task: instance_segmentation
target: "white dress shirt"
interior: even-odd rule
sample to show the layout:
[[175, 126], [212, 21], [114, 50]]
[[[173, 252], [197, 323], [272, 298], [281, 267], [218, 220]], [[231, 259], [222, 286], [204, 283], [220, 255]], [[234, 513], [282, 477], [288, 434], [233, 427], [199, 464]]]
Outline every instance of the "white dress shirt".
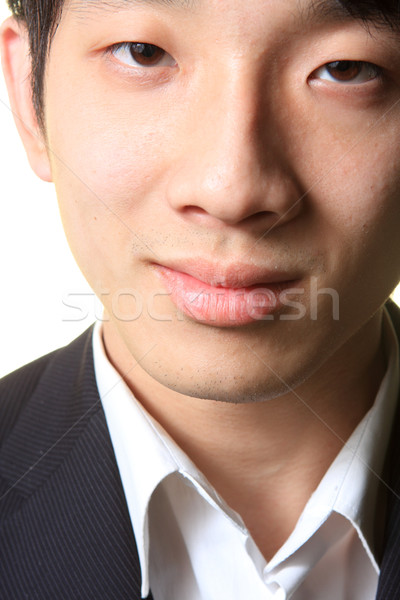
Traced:
[[292, 533], [273, 558], [267, 563], [254, 542], [240, 516], [228, 506], [193, 463], [156, 421], [146, 412], [108, 360], [102, 343], [100, 322], [96, 324], [93, 338], [94, 360], [97, 383], [119, 469], [137, 545], [142, 575], [142, 597], [147, 597], [150, 587], [155, 600], [286, 600], [374, 600], [376, 592], [379, 572], [377, 543], [381, 532], [375, 519], [379, 482], [395, 409], [399, 384], [397, 339], [389, 317], [385, 310], [384, 333], [388, 366], [373, 406], [357, 427], [330, 467], [304, 509]]

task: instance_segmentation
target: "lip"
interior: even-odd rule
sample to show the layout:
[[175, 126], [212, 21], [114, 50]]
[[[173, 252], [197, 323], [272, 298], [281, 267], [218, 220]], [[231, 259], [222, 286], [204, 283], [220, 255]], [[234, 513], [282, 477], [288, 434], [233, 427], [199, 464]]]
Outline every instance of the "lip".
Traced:
[[271, 320], [273, 316], [282, 306], [281, 292], [295, 285], [298, 275], [275, 268], [269, 269], [243, 263], [232, 263], [226, 266], [216, 265], [203, 259], [191, 259], [193, 260], [167, 265], [154, 264], [155, 269], [169, 294], [172, 301], [180, 311], [191, 319], [201, 323], [218, 327], [237, 327], [263, 320]]

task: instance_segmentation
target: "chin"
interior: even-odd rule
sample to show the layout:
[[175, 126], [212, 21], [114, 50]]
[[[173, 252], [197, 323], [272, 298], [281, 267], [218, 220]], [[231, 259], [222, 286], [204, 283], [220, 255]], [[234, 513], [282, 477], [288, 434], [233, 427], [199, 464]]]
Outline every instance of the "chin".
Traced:
[[184, 376], [174, 372], [157, 371], [153, 368], [147, 372], [154, 379], [165, 387], [184, 396], [200, 399], [235, 404], [242, 404], [267, 401], [282, 396], [304, 381], [304, 375], [300, 376], [290, 377], [287, 384], [263, 365], [263, 372], [250, 373], [248, 368], [245, 375], [242, 370], [235, 373], [226, 369], [211, 373], [202, 369], [192, 370], [188, 376], [187, 371]]

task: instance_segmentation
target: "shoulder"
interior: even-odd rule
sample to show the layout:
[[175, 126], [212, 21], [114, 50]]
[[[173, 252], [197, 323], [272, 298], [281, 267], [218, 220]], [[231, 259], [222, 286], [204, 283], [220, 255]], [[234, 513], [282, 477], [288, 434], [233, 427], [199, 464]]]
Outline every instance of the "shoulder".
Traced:
[[68, 383], [81, 366], [81, 358], [88, 346], [91, 354], [91, 342], [92, 326], [75, 340], [66, 346], [39, 358], [0, 379], [0, 445], [8, 436], [19, 416], [28, 402], [39, 386], [51, 387], [64, 385]]
[[19, 414], [27, 401], [35, 390], [41, 377], [47, 366], [58, 351], [55, 351], [30, 363], [18, 369], [6, 376], [0, 379], [0, 440], [5, 439], [12, 428]]

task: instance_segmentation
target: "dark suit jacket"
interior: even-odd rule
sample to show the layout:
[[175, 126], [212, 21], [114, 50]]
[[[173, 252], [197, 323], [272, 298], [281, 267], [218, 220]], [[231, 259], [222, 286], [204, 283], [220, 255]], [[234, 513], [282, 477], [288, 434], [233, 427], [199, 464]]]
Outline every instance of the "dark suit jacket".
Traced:
[[[138, 556], [127, 507], [96, 384], [93, 365], [90, 329], [68, 346], [44, 357], [4, 378], [0, 385], [0, 600], [112, 600], [139, 600], [141, 581]], [[388, 481], [392, 491], [388, 495], [385, 542], [377, 600], [400, 600], [400, 419], [397, 419], [387, 462]], [[395, 310], [393, 315], [400, 338], [400, 318]]]

